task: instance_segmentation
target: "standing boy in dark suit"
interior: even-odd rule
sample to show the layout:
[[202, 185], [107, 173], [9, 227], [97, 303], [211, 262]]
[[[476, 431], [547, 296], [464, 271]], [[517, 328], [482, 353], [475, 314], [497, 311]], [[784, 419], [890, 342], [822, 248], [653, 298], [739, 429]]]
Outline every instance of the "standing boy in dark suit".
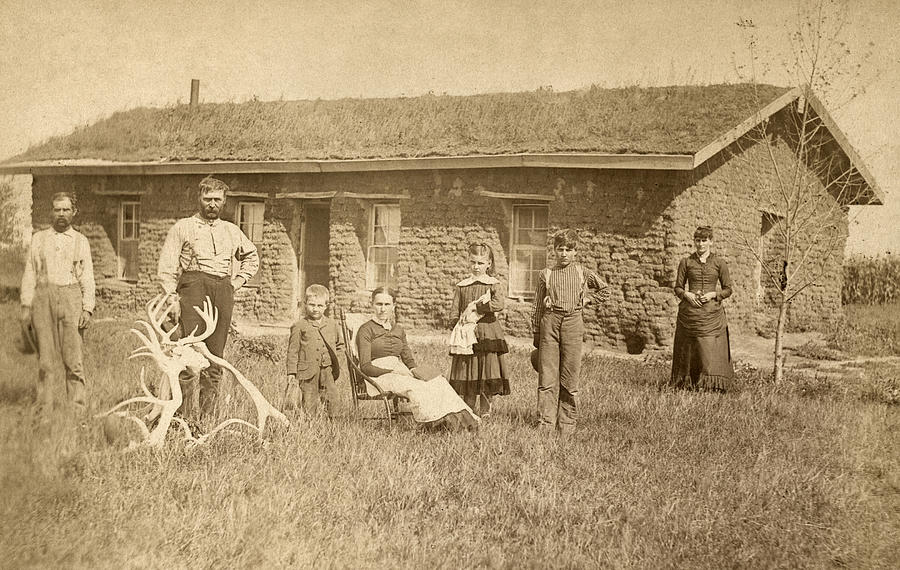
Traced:
[[339, 414], [341, 404], [335, 381], [340, 375], [340, 363], [344, 348], [343, 339], [337, 323], [329, 317], [323, 316], [329, 300], [329, 292], [323, 285], [313, 284], [306, 289], [305, 314], [292, 326], [287, 355], [287, 380], [288, 384], [286, 408], [298, 408], [298, 399], [302, 399], [302, 408], [308, 417], [318, 416], [320, 398], [325, 401], [326, 414], [331, 418]]

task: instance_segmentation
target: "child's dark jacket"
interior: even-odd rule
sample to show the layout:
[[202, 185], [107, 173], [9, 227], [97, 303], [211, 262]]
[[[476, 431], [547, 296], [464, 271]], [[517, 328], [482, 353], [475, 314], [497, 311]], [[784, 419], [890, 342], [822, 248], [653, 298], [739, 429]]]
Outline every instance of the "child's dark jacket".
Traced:
[[336, 380], [340, 375], [340, 358], [344, 351], [344, 344], [342, 335], [338, 325], [334, 320], [328, 317], [324, 317], [318, 324], [302, 317], [292, 325], [287, 354], [287, 374], [296, 374], [298, 380], [306, 380], [315, 377], [319, 372], [323, 365], [331, 365], [333, 375]]

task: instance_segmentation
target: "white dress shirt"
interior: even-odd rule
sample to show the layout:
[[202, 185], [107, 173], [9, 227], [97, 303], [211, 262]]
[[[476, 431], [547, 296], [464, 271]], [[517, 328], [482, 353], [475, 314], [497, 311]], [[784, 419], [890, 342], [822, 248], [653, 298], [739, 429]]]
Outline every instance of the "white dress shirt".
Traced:
[[20, 294], [20, 301], [23, 306], [31, 306], [37, 286], [45, 285], [64, 286], [79, 284], [82, 292], [83, 310], [93, 313], [95, 306], [95, 282], [89, 241], [85, 236], [70, 226], [65, 232], [59, 232], [52, 228], [39, 231], [33, 235], [27, 253]]
[[209, 221], [197, 215], [177, 220], [169, 231], [162, 248], [158, 265], [158, 277], [166, 292], [171, 293], [175, 291], [179, 274], [184, 271], [198, 271], [214, 276], [220, 277], [232, 275], [232, 263], [237, 260], [238, 264], [236, 276], [242, 276], [247, 283], [259, 269], [259, 258], [256, 247], [235, 224], [219, 219]]

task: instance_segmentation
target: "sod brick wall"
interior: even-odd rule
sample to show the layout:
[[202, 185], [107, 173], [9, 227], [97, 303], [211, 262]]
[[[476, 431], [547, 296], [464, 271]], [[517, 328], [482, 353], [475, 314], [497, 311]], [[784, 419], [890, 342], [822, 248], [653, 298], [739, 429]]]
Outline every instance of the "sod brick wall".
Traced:
[[[223, 218], [232, 219], [236, 203], [257, 198], [266, 202], [263, 241], [257, 245], [262, 257], [260, 287], [243, 289], [237, 296], [236, 316], [267, 323], [293, 320], [299, 298], [298, 259], [302, 258], [301, 233], [307, 201], [275, 196], [291, 192], [332, 192], [329, 225], [330, 283], [337, 304], [351, 311], [367, 310], [369, 296], [365, 272], [371, 207], [389, 195], [400, 197], [401, 223], [398, 271], [398, 315], [409, 326], [450, 328], [449, 313], [455, 283], [467, 275], [466, 246], [473, 241], [489, 243], [495, 250], [496, 273], [506, 288], [513, 200], [483, 196], [484, 192], [543, 195], [554, 198], [548, 203], [551, 231], [570, 227], [579, 230], [579, 261], [609, 282], [612, 293], [608, 304], [586, 307], [586, 340], [596, 345], [634, 351], [671, 345], [677, 306], [672, 290], [678, 260], [692, 251], [692, 234], [697, 225], [713, 225], [716, 251], [728, 261], [736, 289], [725, 305], [732, 328], [753, 331], [771, 319], [773, 291], [761, 278], [756, 259], [744, 245], [760, 241], [762, 214], [756, 209], [755, 190], [772, 182], [761, 147], [735, 145], [693, 171], [647, 171], [574, 169], [490, 169], [222, 176], [234, 191], [262, 194], [265, 198], [230, 197]], [[199, 176], [40, 176], [33, 183], [34, 204], [46, 204], [54, 191], [75, 190], [80, 208], [76, 224], [90, 239], [98, 276], [102, 311], [137, 308], [155, 293], [156, 264], [165, 234], [177, 218], [194, 213]], [[790, 314], [792, 328], [819, 328], [840, 314], [842, 243], [825, 278], [798, 298]], [[136, 284], [116, 280], [117, 204], [136, 197], [114, 193], [140, 191], [141, 212], [140, 271]], [[530, 336], [531, 303], [510, 299], [502, 318], [509, 334]], [[40, 207], [35, 209], [34, 225], [41, 223]], [[846, 235], [846, 219], [835, 219]]]

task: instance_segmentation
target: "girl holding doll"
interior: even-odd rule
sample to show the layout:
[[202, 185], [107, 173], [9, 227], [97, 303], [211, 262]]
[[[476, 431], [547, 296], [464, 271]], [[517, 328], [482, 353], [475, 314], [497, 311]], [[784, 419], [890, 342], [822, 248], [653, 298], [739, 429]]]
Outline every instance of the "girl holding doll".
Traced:
[[450, 318], [455, 327], [450, 339], [450, 349], [452, 360], [449, 383], [470, 407], [483, 418], [491, 413], [491, 396], [511, 394], [505, 369], [505, 355], [508, 351], [501, 323], [497, 319], [496, 313], [504, 309], [505, 292], [501, 290], [500, 281], [492, 275], [494, 263], [493, 251], [487, 244], [478, 243], [469, 245], [467, 252], [471, 271], [470, 276], [457, 283]]

